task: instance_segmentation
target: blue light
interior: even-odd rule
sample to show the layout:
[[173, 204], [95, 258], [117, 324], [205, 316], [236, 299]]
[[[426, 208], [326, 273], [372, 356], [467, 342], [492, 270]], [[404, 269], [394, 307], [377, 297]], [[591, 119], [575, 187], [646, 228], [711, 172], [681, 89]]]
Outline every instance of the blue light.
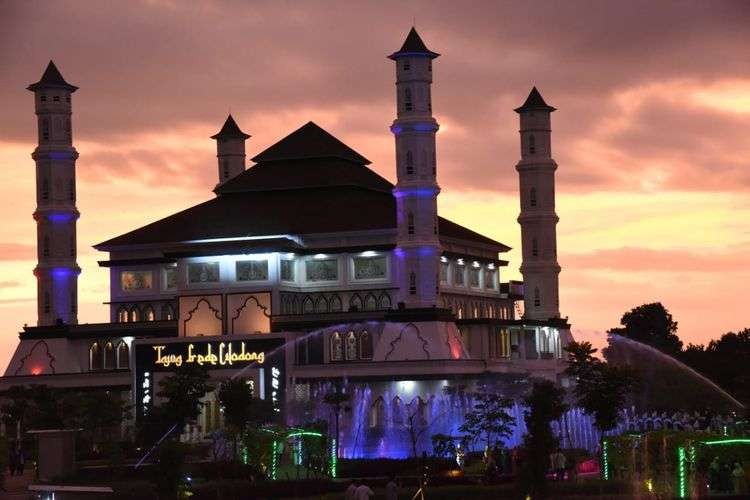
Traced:
[[393, 189], [393, 193], [394, 197], [399, 198], [407, 197], [428, 198], [436, 196], [439, 191], [437, 188], [426, 188], [422, 187], [418, 188], [410, 188], [398, 187]]
[[57, 279], [67, 278], [76, 274], [74, 270], [70, 268], [58, 267], [52, 269], [51, 273], [54, 278]]
[[73, 155], [71, 153], [67, 152], [54, 152], [54, 151], [48, 153], [48, 157], [53, 160], [61, 160], [72, 159]]
[[432, 133], [436, 132], [439, 128], [438, 124], [434, 122], [418, 122], [416, 123], [407, 123], [395, 124], [390, 127], [392, 133], [397, 136], [404, 132], [427, 132]]
[[67, 213], [53, 213], [47, 215], [48, 220], [54, 223], [60, 223], [72, 221], [74, 217], [73, 214]]

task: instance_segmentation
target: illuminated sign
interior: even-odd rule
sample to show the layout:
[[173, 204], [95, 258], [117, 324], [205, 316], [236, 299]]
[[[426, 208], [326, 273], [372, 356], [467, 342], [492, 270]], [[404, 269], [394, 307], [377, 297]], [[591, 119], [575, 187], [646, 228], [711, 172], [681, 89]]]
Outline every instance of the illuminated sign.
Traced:
[[205, 344], [205, 350], [200, 354], [193, 343], [188, 344], [188, 350], [187, 355], [184, 359], [182, 354], [165, 354], [167, 347], [166, 345], [154, 345], [152, 346], [156, 354], [155, 364], [160, 365], [166, 368], [173, 366], [180, 367], [183, 363], [192, 364], [218, 366], [231, 366], [238, 362], [256, 362], [259, 364], [263, 364], [265, 360], [265, 353], [253, 351], [251, 352], [246, 351], [246, 342], [241, 342], [240, 352], [233, 352], [233, 344], [230, 342], [220, 342], [218, 346], [218, 352], [212, 350], [212, 343]]
[[284, 338], [260, 336], [256, 338], [244, 338], [234, 339], [230, 336], [219, 337], [197, 338], [185, 338], [178, 341], [165, 340], [137, 341], [133, 342], [134, 364], [134, 379], [133, 384], [136, 407], [136, 418], [142, 417], [154, 403], [159, 381], [181, 366], [188, 365], [204, 366], [213, 371], [227, 370], [227, 374], [220, 377], [232, 376], [237, 370], [248, 369], [243, 377], [256, 378], [259, 384], [257, 396], [272, 401], [275, 411], [280, 412], [284, 400], [285, 380], [284, 374], [285, 360]]

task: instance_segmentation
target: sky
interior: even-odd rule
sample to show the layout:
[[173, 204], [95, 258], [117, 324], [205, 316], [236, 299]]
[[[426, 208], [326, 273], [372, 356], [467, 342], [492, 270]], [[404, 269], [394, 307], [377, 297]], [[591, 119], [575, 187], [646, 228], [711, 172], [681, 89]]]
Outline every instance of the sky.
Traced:
[[371, 167], [392, 182], [395, 177], [393, 138], [388, 128], [395, 116], [394, 67], [385, 56], [398, 49], [413, 23], [430, 49], [443, 55], [434, 62], [433, 110], [441, 127], [437, 137], [440, 215], [513, 246], [502, 279], [520, 279], [520, 229], [518, 225], [518, 118], [514, 112], [534, 84], [553, 107], [553, 155], [557, 163], [558, 256], [561, 266], [561, 311], [572, 323], [574, 336], [601, 346], [624, 312], [643, 303], [661, 301], [675, 317], [683, 342], [701, 343], [750, 325], [746, 312], [750, 275], [750, 2], [582, 1], [551, 2], [359, 1], [292, 2], [202, 1], [0, 1], [0, 198], [5, 208], [0, 239], [0, 366], [7, 365], [23, 323], [36, 324], [34, 164], [30, 156], [37, 142], [32, 94], [24, 88], [38, 79], [52, 58], [68, 82], [80, 87], [73, 100], [74, 143], [80, 155], [77, 165], [79, 223], [78, 228], [80, 322], [99, 322], [107, 320], [108, 276], [96, 263], [107, 258], [92, 245], [212, 197], [217, 178], [215, 142], [211, 140], [230, 111], [249, 138], [248, 158], [312, 119], [373, 162]]

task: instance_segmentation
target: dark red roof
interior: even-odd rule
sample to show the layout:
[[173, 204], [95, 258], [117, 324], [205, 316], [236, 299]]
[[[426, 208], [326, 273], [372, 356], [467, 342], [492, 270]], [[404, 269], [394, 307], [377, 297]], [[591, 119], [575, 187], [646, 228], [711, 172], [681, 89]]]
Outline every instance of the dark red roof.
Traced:
[[[100, 250], [133, 245], [162, 244], [214, 239], [396, 229], [396, 204], [392, 192], [393, 185], [366, 166], [367, 160], [327, 132], [311, 122], [255, 157], [256, 165], [215, 189], [218, 197], [97, 245]], [[509, 247], [445, 219], [439, 218], [439, 232], [443, 237], [466, 240], [497, 247], [498, 251], [507, 251]], [[313, 152], [304, 153], [305, 145]]]
[[239, 127], [233, 118], [231, 113], [227, 118], [224, 124], [219, 132], [211, 137], [213, 139], [221, 140], [228, 139], [241, 139], [245, 140], [251, 137], [250, 135], [243, 132]]
[[555, 111], [556, 108], [550, 106], [546, 103], [541, 95], [535, 86], [534, 86], [531, 91], [526, 100], [522, 106], [513, 110], [519, 113], [527, 110], [536, 109], [550, 111]]
[[63, 88], [71, 92], [74, 92], [79, 88], [66, 82], [52, 60], [50, 60], [46, 69], [39, 81], [28, 86], [27, 89], [31, 91], [36, 91], [37, 89], [50, 88]]
[[424, 56], [432, 58], [437, 58], [440, 54], [430, 51], [426, 46], [414, 27], [412, 27], [407, 36], [401, 48], [401, 49], [387, 57], [394, 59], [399, 57], [410, 56]]
[[338, 158], [362, 165], [366, 165], [371, 162], [310, 120], [309, 122], [252, 158], [252, 161], [259, 163], [266, 162], [288, 160], [330, 158]]

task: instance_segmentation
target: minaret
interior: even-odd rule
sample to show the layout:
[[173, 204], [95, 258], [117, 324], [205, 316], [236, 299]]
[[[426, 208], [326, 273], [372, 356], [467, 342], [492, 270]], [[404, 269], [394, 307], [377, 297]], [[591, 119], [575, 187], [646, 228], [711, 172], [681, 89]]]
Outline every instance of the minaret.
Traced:
[[396, 144], [397, 183], [393, 190], [397, 208], [397, 247], [395, 251], [400, 301], [410, 308], [421, 307], [435, 307], [438, 303], [439, 266], [440, 246], [438, 232], [437, 197], [440, 191], [436, 177], [436, 160], [435, 135], [439, 127], [432, 115], [431, 96], [432, 62], [439, 54], [429, 51], [413, 27], [400, 50], [389, 56], [396, 64], [397, 116], [391, 127]]
[[38, 264], [33, 272], [37, 278], [38, 325], [52, 325], [59, 322], [77, 324], [77, 280], [80, 270], [76, 260], [76, 221], [79, 216], [76, 206], [75, 162], [79, 155], [72, 145], [71, 108], [71, 96], [78, 88], [66, 82], [51, 60], [40, 80], [26, 88], [35, 93], [35, 108], [38, 119], [38, 145], [32, 156], [36, 163], [37, 206], [34, 217], [37, 223]]
[[221, 184], [245, 171], [245, 141], [251, 136], [242, 132], [233, 118], [230, 114], [219, 132], [210, 138], [217, 140], [218, 175], [220, 185]]
[[556, 243], [556, 225], [559, 219], [555, 211], [555, 172], [557, 165], [551, 156], [551, 113], [556, 109], [546, 104], [535, 86], [523, 105], [515, 110], [520, 116], [521, 159], [515, 167], [519, 173], [521, 210], [518, 220], [521, 226], [523, 261], [520, 270], [523, 275], [525, 318], [543, 320], [560, 317], [559, 304], [558, 276], [561, 269], [557, 262]]

